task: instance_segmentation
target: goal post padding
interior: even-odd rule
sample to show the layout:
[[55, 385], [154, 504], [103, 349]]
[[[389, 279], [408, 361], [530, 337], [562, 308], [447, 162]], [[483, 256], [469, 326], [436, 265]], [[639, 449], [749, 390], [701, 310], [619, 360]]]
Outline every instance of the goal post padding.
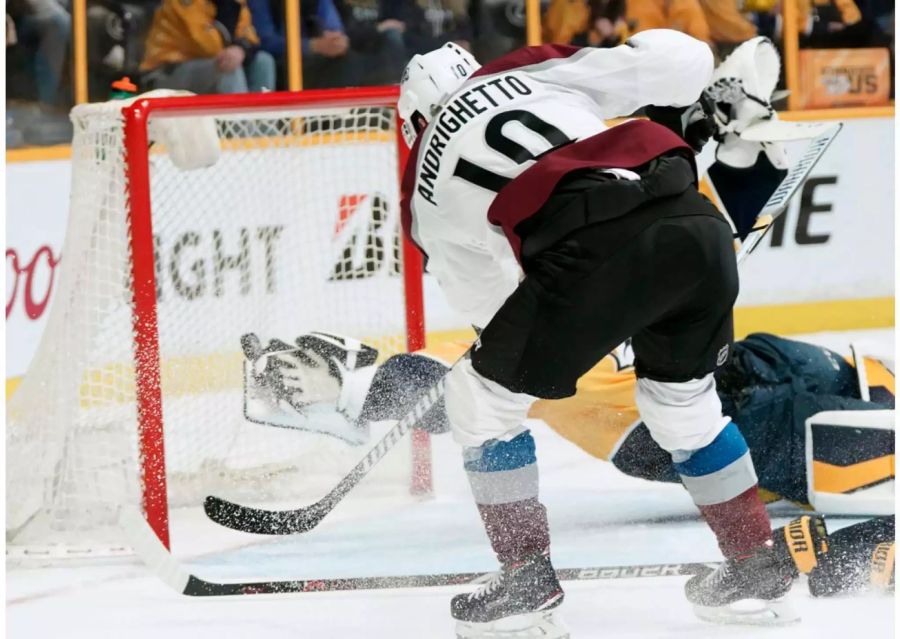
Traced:
[[[367, 451], [323, 436], [253, 424], [243, 419], [240, 335], [251, 332], [288, 341], [311, 329], [357, 336], [379, 348], [381, 357], [424, 346], [421, 256], [399, 233], [399, 172], [407, 158], [396, 115], [396, 87], [286, 93], [138, 98], [123, 108], [111, 103], [75, 107], [70, 218], [62, 254], [60, 281], [38, 353], [8, 407], [7, 537], [12, 543], [81, 542], [103, 526], [113, 526], [120, 505], [141, 503], [158, 536], [167, 544], [169, 508], [201, 504], [205, 494], [272, 502], [319, 498]], [[220, 149], [218, 160], [209, 168], [179, 170], [162, 143], [153, 144], [153, 121], [181, 118], [214, 118]], [[388, 458], [367, 488], [374, 492], [428, 492], [431, 480], [427, 435], [415, 434], [413, 446]]]

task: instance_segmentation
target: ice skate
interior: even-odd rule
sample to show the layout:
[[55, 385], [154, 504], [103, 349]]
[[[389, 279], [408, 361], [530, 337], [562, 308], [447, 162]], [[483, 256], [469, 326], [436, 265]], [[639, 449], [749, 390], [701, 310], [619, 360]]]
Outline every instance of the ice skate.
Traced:
[[457, 621], [456, 633], [459, 639], [525, 639], [529, 638], [556, 639], [568, 639], [569, 633], [555, 617], [554, 610], [563, 602], [564, 594], [547, 554], [540, 554], [515, 563], [507, 564], [475, 593], [456, 595], [451, 602], [451, 614]]
[[685, 586], [686, 596], [693, 605], [695, 614], [701, 619], [715, 623], [757, 625], [783, 625], [799, 621], [799, 616], [786, 598], [793, 581], [793, 564], [781, 558], [772, 546], [768, 545], [757, 549], [750, 554], [730, 559], [714, 570], [710, 569], [692, 577]]

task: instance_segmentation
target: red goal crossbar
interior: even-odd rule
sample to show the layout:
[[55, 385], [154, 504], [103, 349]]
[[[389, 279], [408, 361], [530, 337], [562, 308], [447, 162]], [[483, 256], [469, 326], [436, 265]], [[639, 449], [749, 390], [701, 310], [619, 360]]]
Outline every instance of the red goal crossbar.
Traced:
[[[163, 427], [163, 402], [161, 386], [150, 176], [148, 123], [151, 117], [224, 114], [234, 112], [249, 113], [290, 108], [384, 107], [396, 108], [399, 91], [397, 87], [369, 88], [200, 96], [145, 98], [137, 100], [123, 108], [129, 235], [133, 289], [133, 318], [135, 374], [143, 510], [148, 521], [162, 542], [169, 548], [168, 502]], [[422, 285], [423, 262], [421, 254], [408, 238], [403, 239], [402, 259], [408, 351], [422, 349], [425, 344], [424, 308]], [[431, 492], [430, 442], [426, 432], [413, 430], [413, 473], [411, 491], [418, 494]], [[408, 156], [408, 150], [402, 137], [399, 116], [395, 116], [399, 184]]]

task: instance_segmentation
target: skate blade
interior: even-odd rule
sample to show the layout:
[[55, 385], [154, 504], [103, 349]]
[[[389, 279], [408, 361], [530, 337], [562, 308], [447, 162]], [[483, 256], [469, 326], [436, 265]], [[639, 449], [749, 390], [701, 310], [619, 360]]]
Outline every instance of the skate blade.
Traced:
[[552, 610], [511, 616], [495, 621], [484, 623], [478, 623], [458, 621], [456, 628], [457, 639], [569, 639], [570, 634]]
[[732, 625], [775, 626], [789, 625], [800, 621], [800, 617], [792, 604], [784, 598], [770, 600], [748, 599], [725, 606], [717, 607], [694, 605], [694, 612], [700, 619], [712, 623]]

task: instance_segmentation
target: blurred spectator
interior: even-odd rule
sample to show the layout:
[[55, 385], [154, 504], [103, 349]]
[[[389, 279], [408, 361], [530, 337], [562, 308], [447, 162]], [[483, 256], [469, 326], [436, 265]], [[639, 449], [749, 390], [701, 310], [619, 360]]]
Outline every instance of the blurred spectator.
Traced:
[[756, 27], [757, 35], [761, 35], [769, 38], [776, 42], [776, 46], [780, 47], [781, 35], [781, 8], [779, 0], [743, 0], [743, 10]]
[[139, 78], [139, 70], [144, 54], [144, 43], [158, 4], [157, 0], [90, 0], [87, 10], [87, 34], [89, 94], [92, 101], [108, 99], [110, 91], [110, 83], [124, 76]]
[[275, 62], [268, 52], [259, 50], [259, 39], [253, 26], [250, 13], [243, 0], [163, 0], [163, 4], [157, 10], [146, 41], [146, 48], [141, 70], [145, 73], [142, 79], [145, 88], [164, 88], [189, 90], [198, 93], [238, 93], [275, 88]]
[[[325, 88], [393, 84], [398, 83], [404, 67], [412, 55], [429, 51], [451, 40], [469, 47], [472, 29], [467, 13], [467, 0], [424, 0], [421, 4], [413, 0], [308, 0], [301, 3], [301, 32], [304, 88]], [[283, 0], [247, 0], [261, 43], [261, 47], [283, 62], [286, 51]]]
[[[301, 38], [304, 88], [331, 88], [362, 85], [363, 61], [350, 47], [350, 40], [346, 33], [342, 18], [333, 0], [307, 0], [301, 2]], [[284, 63], [287, 45], [284, 24], [284, 0], [248, 0], [248, 5], [260, 37], [261, 48], [275, 57], [280, 64]]]
[[710, 39], [718, 48], [721, 57], [726, 57], [731, 50], [741, 43], [757, 35], [757, 27], [739, 11], [737, 0], [698, 0], [702, 9], [709, 28]]
[[6, 12], [6, 47], [14, 46], [17, 42], [17, 36], [15, 28], [15, 23], [11, 16]]
[[843, 48], [866, 47], [889, 47], [891, 39], [871, 16], [864, 16], [854, 0], [798, 0], [798, 23], [796, 27], [799, 31], [800, 47], [805, 48]]
[[611, 47], [617, 46], [627, 39], [629, 31], [624, 17], [625, 11], [625, 0], [552, 0], [543, 20], [543, 41], [547, 42], [580, 46]]
[[[470, 15], [472, 19], [473, 35], [472, 48], [477, 59], [483, 63], [490, 61], [526, 44], [525, 21], [525, 0], [472, 0], [470, 7]], [[549, 0], [541, 0], [542, 15], [549, 4]]]
[[711, 42], [710, 29], [703, 11], [698, 0], [627, 0], [626, 19], [635, 32], [661, 28], [674, 29], [688, 34], [700, 40]]
[[56, 0], [8, 0], [6, 7], [7, 15], [13, 19], [16, 47], [23, 47], [29, 60], [31, 75], [36, 86], [37, 96], [40, 101], [49, 105], [58, 105], [61, 99], [61, 83], [63, 68], [71, 38], [71, 18], [67, 10]]
[[861, 11], [863, 18], [875, 22], [882, 32], [887, 35], [893, 40], [894, 32], [894, 22], [895, 4], [894, 0], [858, 0], [857, 3]]
[[407, 3], [410, 11], [406, 33], [407, 50], [412, 54], [425, 53], [452, 41], [469, 50], [472, 46], [473, 32], [471, 19], [469, 15], [470, 7], [469, 0], [401, 0]]
[[367, 85], [382, 85], [398, 83], [403, 70], [411, 54], [407, 51], [406, 40], [407, 24], [410, 18], [411, 0], [335, 0], [343, 18], [352, 48], [362, 54], [366, 62], [363, 83]]

